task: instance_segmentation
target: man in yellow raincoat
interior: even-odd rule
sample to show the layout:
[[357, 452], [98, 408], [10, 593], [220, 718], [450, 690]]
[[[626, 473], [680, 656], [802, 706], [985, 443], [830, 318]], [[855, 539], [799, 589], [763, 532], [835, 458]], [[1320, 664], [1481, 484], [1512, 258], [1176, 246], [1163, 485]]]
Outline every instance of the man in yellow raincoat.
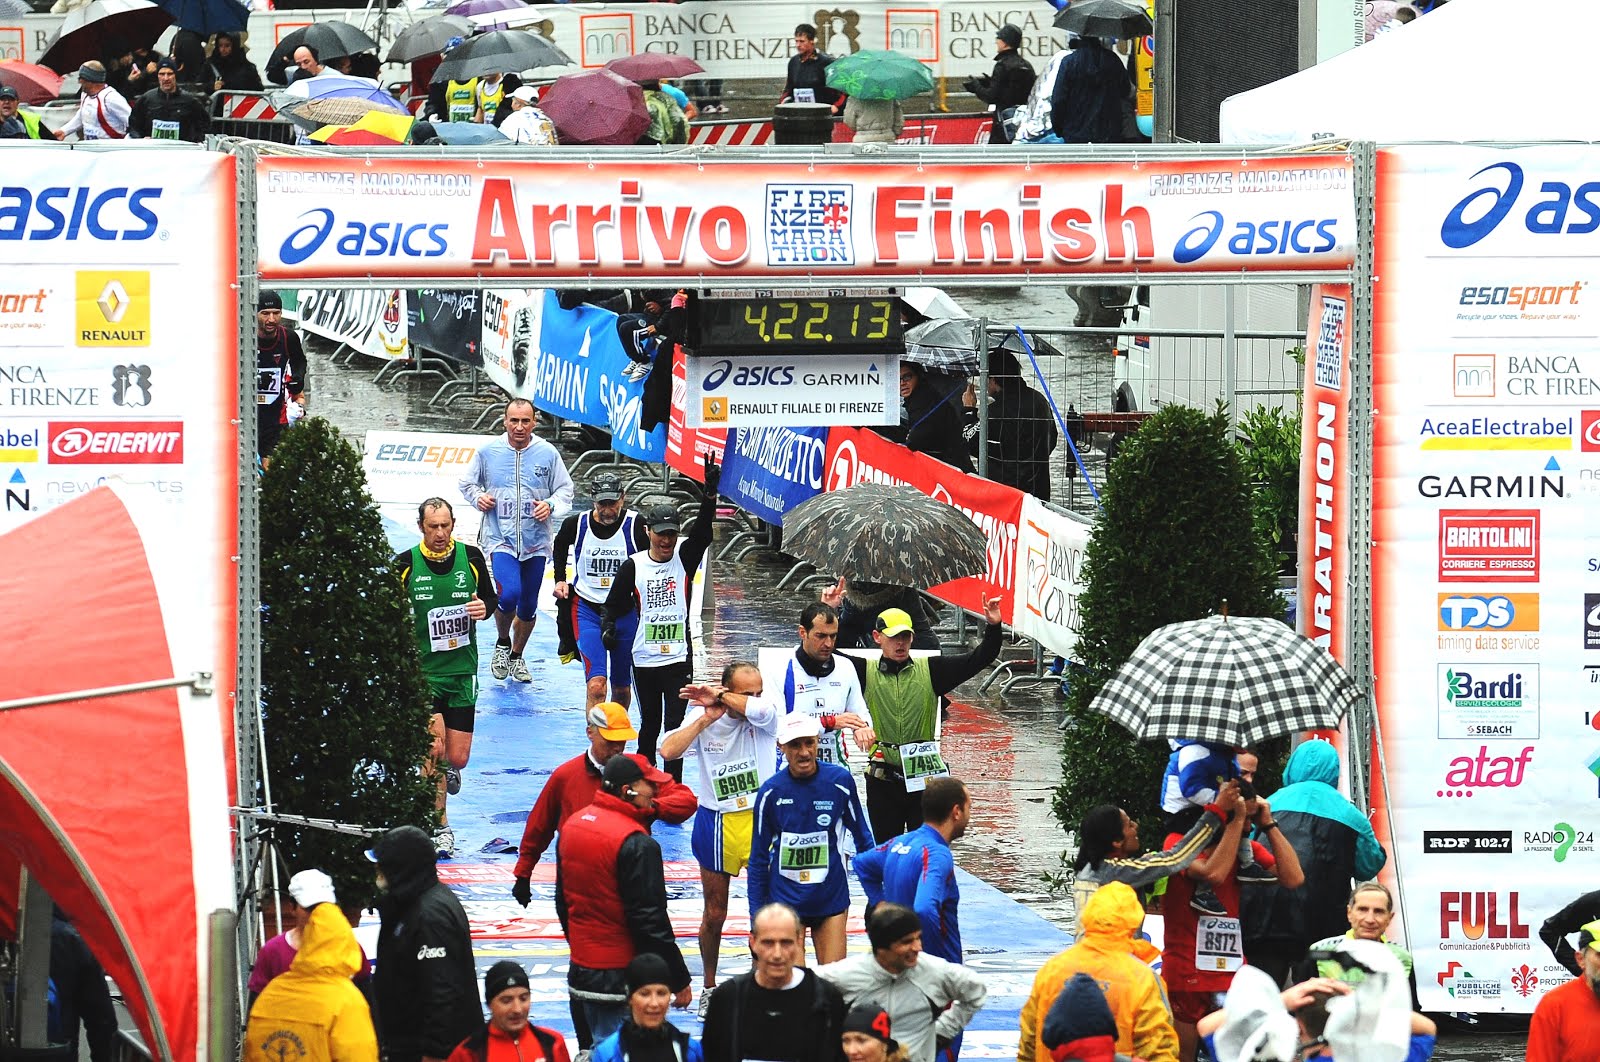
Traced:
[[[250, 1010], [243, 1051], [243, 1062], [280, 1062], [288, 1057], [301, 1062], [378, 1062], [377, 1042], [368, 1003], [350, 979], [362, 967], [362, 953], [348, 920], [337, 905], [331, 880], [322, 871], [302, 871], [295, 879], [297, 903], [310, 909], [301, 932], [301, 945], [287, 971], [269, 982]], [[320, 880], [304, 883], [301, 878], [316, 874]]]
[[1117, 1026], [1116, 1051], [1152, 1062], [1178, 1062], [1178, 1040], [1161, 978], [1143, 959], [1136, 957], [1134, 934], [1142, 924], [1144, 912], [1132, 887], [1113, 881], [1096, 890], [1081, 912], [1082, 934], [1073, 946], [1048, 960], [1036, 976], [1030, 996], [1021, 1010], [1018, 1062], [1047, 1062], [1052, 1056], [1041, 1038], [1046, 1015], [1065, 985], [1078, 971], [1088, 974], [1102, 986]]

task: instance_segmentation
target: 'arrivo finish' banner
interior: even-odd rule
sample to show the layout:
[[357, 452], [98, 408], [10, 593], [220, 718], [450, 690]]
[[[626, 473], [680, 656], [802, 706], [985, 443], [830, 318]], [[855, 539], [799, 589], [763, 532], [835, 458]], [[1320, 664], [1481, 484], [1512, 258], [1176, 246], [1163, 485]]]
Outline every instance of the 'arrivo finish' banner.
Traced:
[[1403, 890], [1404, 942], [1413, 949], [1422, 1010], [1531, 1012], [1545, 993], [1570, 978], [1539, 934], [1543, 922], [1600, 881], [1595, 831], [1600, 808], [1600, 583], [1593, 514], [1600, 487], [1600, 315], [1596, 189], [1600, 149], [1582, 144], [1523, 147], [1418, 146], [1379, 151], [1375, 285], [1373, 602], [1375, 691], [1383, 729], [1393, 859]]
[[759, 279], [777, 286], [813, 283], [819, 278], [879, 279], [984, 275], [992, 278], [1107, 273], [1189, 274], [1208, 271], [1310, 271], [1345, 268], [1353, 259], [1355, 233], [1351, 162], [1345, 154], [1273, 158], [1112, 162], [968, 163], [697, 161], [566, 162], [272, 157], [258, 160], [259, 270], [264, 283], [357, 278], [498, 278]]

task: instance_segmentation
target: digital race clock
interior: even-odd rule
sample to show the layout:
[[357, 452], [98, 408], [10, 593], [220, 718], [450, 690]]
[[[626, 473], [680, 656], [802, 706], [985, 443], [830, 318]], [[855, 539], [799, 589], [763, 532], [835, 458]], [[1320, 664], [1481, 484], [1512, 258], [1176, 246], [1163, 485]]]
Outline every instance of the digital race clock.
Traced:
[[729, 356], [767, 354], [839, 353], [866, 355], [895, 355], [904, 352], [904, 335], [898, 298], [888, 295], [861, 297], [790, 295], [739, 296], [727, 298], [700, 298], [694, 301], [691, 349], [698, 356]]

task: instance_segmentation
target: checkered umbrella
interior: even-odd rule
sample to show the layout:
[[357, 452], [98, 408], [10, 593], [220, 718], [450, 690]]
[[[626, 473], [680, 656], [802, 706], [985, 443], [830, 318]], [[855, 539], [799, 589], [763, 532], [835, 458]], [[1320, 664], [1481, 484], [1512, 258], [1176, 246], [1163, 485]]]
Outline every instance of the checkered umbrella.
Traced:
[[1214, 616], [1165, 626], [1148, 635], [1090, 705], [1142, 739], [1177, 738], [1243, 746], [1309, 729], [1334, 727], [1364, 693], [1329, 653], [1274, 618]]
[[904, 485], [867, 483], [816, 496], [792, 508], [783, 519], [783, 551], [854, 581], [926, 588], [959, 578], [981, 574], [987, 570], [987, 538], [972, 520], [955, 507]]
[[979, 349], [981, 321], [971, 318], [933, 318], [905, 330], [905, 352], [902, 359], [930, 368], [975, 375], [980, 367]]

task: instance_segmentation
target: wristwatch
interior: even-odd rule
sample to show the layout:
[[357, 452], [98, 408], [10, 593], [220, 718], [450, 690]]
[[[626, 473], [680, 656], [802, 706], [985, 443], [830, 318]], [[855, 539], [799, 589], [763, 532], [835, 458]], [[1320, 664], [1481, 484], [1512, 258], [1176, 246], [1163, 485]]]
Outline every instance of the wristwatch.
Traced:
[[1260, 826], [1259, 829], [1263, 831], [1268, 831], [1280, 827], [1276, 820], [1270, 820], [1269, 822]]

